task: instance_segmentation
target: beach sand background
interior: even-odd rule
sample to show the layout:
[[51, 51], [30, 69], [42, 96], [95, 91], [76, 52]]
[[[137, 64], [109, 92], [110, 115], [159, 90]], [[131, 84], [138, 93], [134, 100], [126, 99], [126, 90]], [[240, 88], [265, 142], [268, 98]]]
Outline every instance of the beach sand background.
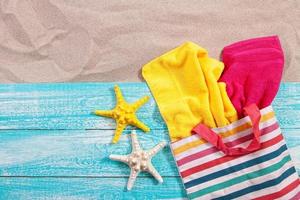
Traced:
[[276, 35], [280, 37], [285, 53], [286, 60], [283, 81], [300, 81], [300, 0], [283, 1], [277, 0], [222, 0], [200, 0], [152, 1], [130, 0], [119, 1], [115, 0], [105, 1], [91, 0], [0, 0], [0, 83], [42, 82], [123, 81], [143, 81], [140, 74], [141, 67], [154, 58], [187, 41], [192, 41], [207, 49], [211, 57], [219, 58], [223, 47], [236, 41], [261, 36]]

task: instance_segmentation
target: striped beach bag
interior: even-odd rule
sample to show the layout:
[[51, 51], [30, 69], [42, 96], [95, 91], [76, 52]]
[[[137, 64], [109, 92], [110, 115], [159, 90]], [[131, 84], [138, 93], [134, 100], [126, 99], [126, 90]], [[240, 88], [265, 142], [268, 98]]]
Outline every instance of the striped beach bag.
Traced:
[[176, 141], [171, 144], [172, 151], [185, 188], [189, 199], [261, 199], [265, 200], [274, 199], [300, 199], [300, 193], [299, 178], [291, 159], [285, 142], [271, 106], [265, 108], [260, 110], [253, 104], [244, 109], [247, 116], [227, 126], [223, 127], [210, 129], [203, 125], [197, 125], [193, 130], [194, 134], [186, 138]]

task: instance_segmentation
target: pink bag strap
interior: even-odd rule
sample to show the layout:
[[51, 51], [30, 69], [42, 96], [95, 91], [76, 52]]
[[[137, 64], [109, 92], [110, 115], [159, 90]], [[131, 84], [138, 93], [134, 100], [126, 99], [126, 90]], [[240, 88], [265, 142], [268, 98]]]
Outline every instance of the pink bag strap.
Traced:
[[260, 112], [258, 108], [255, 104], [252, 104], [244, 108], [245, 113], [248, 115], [252, 123], [253, 134], [253, 138], [250, 144], [245, 148], [240, 147], [232, 148], [228, 147], [223, 141], [221, 136], [213, 131], [209, 128], [206, 126], [202, 124], [197, 125], [192, 131], [193, 132], [197, 134], [223, 152], [227, 155], [234, 156], [238, 155], [242, 155], [255, 151], [259, 149], [261, 145], [260, 142], [260, 137], [261, 133], [259, 129], [259, 124], [261, 116]]

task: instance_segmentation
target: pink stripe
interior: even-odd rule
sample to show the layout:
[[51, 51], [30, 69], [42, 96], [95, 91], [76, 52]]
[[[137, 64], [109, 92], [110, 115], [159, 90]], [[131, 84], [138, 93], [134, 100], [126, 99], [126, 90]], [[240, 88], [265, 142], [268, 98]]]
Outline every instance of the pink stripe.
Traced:
[[[196, 153], [183, 158], [177, 161], [177, 165], [180, 166], [187, 163], [210, 154], [220, 151], [215, 147], [214, 146]], [[253, 138], [252, 133], [249, 134], [243, 137], [236, 139], [236, 140], [225, 143], [228, 147], [233, 147], [240, 144], [250, 140]], [[261, 131], [261, 135], [264, 135], [269, 133], [275, 130], [279, 127], [278, 123], [275, 123], [271, 125], [262, 129]]]
[[299, 192], [292, 198], [290, 199], [292, 200], [299, 200], [300, 198], [300, 192]]

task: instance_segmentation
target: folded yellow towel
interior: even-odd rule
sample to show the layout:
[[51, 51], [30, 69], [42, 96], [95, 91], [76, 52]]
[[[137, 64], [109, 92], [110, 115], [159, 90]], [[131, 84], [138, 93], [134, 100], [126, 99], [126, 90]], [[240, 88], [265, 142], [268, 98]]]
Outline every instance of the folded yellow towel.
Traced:
[[226, 84], [217, 82], [220, 77], [224, 67], [223, 63], [209, 57], [207, 51], [203, 48], [191, 42], [187, 42], [182, 45], [151, 61], [143, 67], [142, 73], [158, 105], [160, 111], [168, 127], [170, 136], [172, 141], [186, 137], [191, 135], [191, 129], [199, 123], [202, 123], [210, 127], [223, 126], [237, 120], [237, 113], [226, 93]]

